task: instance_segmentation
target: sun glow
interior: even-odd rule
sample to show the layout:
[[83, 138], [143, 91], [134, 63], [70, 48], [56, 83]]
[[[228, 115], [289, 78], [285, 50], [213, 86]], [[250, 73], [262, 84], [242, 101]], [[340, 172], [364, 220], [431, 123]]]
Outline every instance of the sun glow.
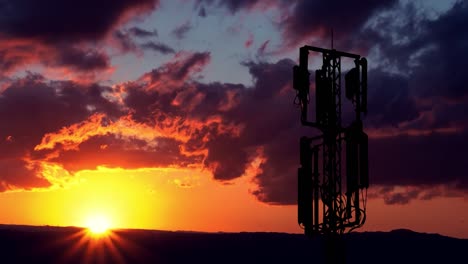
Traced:
[[107, 233], [108, 233], [111, 227], [110, 221], [104, 216], [100, 215], [96, 215], [96, 216], [89, 217], [87, 221], [86, 222], [86, 228], [87, 226], [89, 232], [94, 235], [103, 235]]

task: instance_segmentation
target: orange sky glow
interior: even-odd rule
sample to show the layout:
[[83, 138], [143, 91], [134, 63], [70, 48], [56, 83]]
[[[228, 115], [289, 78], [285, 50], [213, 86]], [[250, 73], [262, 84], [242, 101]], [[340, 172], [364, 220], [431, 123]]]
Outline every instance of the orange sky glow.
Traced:
[[[151, 168], [131, 170], [100, 167], [95, 170], [80, 171], [74, 176], [45, 190], [13, 191], [0, 194], [0, 222], [19, 224], [65, 226], [87, 226], [88, 218], [105, 217], [112, 228], [129, 228], [206, 231], [210, 232], [267, 231], [298, 233], [302, 231], [296, 223], [296, 206], [269, 205], [258, 201], [249, 193], [255, 186], [251, 177], [246, 176], [229, 183], [224, 184], [211, 180], [208, 173], [195, 169]], [[387, 231], [398, 228], [408, 228], [416, 231], [427, 232], [436, 229], [442, 234], [458, 237], [468, 237], [466, 201], [462, 198], [438, 198], [430, 201], [414, 201], [407, 205], [386, 206], [381, 199], [371, 199], [368, 203], [368, 213], [366, 225], [358, 231]], [[440, 222], [451, 222], [451, 226], [440, 226]]]

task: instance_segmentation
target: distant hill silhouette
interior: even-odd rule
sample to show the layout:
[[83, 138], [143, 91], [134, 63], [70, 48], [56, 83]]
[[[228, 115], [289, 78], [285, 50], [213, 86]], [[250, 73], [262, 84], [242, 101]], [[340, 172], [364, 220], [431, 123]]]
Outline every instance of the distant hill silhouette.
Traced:
[[[311, 239], [299, 234], [273, 233], [206, 233], [198, 232], [139, 230], [127, 229], [116, 230], [110, 238], [88, 238], [82, 228], [70, 227], [58, 227], [10, 226], [2, 225], [0, 229], [0, 263], [284, 263], [323, 263], [321, 237]], [[464, 263], [467, 259], [468, 239], [457, 239], [434, 234], [417, 233], [409, 230], [400, 229], [389, 232], [374, 232], [352, 233], [345, 236], [347, 247], [347, 263]]]

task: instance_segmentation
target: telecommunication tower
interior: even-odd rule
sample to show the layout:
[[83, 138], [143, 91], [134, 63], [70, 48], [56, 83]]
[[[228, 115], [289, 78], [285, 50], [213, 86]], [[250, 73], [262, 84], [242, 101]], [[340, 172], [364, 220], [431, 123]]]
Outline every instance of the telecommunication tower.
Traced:
[[[300, 167], [298, 171], [298, 223], [303, 228], [306, 235], [311, 236], [320, 234], [333, 238], [363, 225], [366, 219], [367, 189], [369, 185], [368, 158], [368, 137], [363, 130], [362, 115], [367, 114], [367, 60], [359, 55], [340, 51], [309, 46], [302, 46], [299, 53], [299, 65], [293, 66], [293, 86], [297, 93], [295, 103], [299, 105], [301, 110], [300, 120], [302, 125], [315, 128], [321, 132], [319, 136], [309, 137], [305, 136], [300, 139]], [[310, 74], [308, 67], [308, 59], [310, 51], [321, 53], [323, 58], [322, 68], [315, 70], [315, 121], [309, 121], [308, 117]], [[348, 124], [342, 125], [342, 77], [341, 64], [342, 58], [354, 59], [354, 67], [345, 74], [345, 90], [344, 97], [352, 102], [355, 114], [354, 119]], [[347, 177], [341, 177], [344, 172]], [[341, 262], [331, 260], [332, 263]]]

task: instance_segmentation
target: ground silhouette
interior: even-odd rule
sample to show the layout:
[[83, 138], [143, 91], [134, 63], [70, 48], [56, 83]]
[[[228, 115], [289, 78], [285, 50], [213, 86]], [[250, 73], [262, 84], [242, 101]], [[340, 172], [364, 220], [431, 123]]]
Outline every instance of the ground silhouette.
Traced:
[[[115, 230], [110, 237], [91, 238], [84, 229], [71, 227], [0, 226], [0, 263], [7, 263], [304, 263], [323, 263], [321, 237], [309, 238], [300, 234], [272, 233], [223, 233], [179, 232], [144, 230]], [[433, 234], [418, 233], [407, 230], [395, 230], [390, 232], [374, 232], [352, 233], [344, 236], [346, 243], [346, 263], [461, 263], [466, 257], [466, 249], [468, 249], [468, 239], [459, 239]]]

